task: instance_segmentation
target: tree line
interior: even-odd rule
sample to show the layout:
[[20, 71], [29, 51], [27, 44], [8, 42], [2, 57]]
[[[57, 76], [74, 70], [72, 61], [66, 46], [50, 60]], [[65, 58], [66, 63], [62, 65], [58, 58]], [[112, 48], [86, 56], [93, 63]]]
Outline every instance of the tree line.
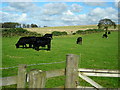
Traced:
[[15, 22], [3, 22], [5, 23], [0, 23], [0, 26], [3, 28], [30, 28], [41, 27], [36, 24], [22, 24]]

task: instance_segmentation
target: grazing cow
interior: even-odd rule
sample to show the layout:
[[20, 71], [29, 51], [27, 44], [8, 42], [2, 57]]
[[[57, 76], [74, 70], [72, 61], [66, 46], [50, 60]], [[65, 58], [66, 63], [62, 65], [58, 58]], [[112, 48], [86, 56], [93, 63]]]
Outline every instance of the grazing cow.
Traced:
[[82, 37], [78, 37], [76, 42], [77, 44], [81, 44], [82, 46]]
[[27, 45], [25, 44], [29, 44], [29, 48], [31, 48], [33, 44], [33, 43], [36, 39], [36, 37], [32, 36], [34, 37], [21, 37], [15, 45], [16, 45], [16, 49], [17, 47], [18, 49], [21, 44], [23, 47], [23, 48], [27, 48]]
[[111, 34], [110, 30], [108, 33], [109, 34]]
[[102, 38], [105, 38], [103, 37], [108, 38], [107, 34], [103, 34]]
[[47, 37], [52, 39], [52, 34], [46, 34], [42, 37]]
[[36, 40], [33, 45], [33, 48], [38, 51], [40, 46], [43, 47], [45, 47], [47, 44], [47, 48], [49, 48], [46, 50], [50, 50], [51, 48], [51, 38], [45, 37], [36, 37]]

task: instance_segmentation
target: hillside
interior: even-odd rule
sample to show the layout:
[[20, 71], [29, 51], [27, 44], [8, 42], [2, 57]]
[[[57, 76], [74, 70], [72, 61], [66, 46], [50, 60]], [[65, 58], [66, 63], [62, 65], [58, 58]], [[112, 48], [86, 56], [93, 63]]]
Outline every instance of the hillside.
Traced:
[[[34, 28], [25, 28], [29, 31], [35, 32], [43, 34], [48, 33], [50, 33], [54, 31], [65, 31], [69, 34], [72, 32], [77, 32], [75, 31], [82, 30], [93, 29], [97, 29], [98, 28], [97, 25], [82, 25], [78, 26], [66, 26], [52, 27], [48, 27]], [[110, 29], [114, 30], [113, 29], [112, 26]]]

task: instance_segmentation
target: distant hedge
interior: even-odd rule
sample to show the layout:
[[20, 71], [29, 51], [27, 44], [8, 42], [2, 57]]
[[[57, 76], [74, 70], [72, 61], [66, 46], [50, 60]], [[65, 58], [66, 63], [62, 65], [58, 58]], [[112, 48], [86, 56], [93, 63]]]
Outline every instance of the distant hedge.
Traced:
[[42, 35], [35, 32], [31, 32], [26, 30], [27, 29], [19, 28], [10, 28], [8, 29], [2, 29], [2, 37], [6, 37], [17, 36], [40, 36]]
[[74, 33], [75, 34], [85, 34], [90, 33], [101, 32], [105, 30], [102, 29], [88, 29], [86, 30], [82, 31], [84, 30], [79, 30]]
[[63, 35], [67, 35], [67, 32], [63, 31], [65, 32], [56, 31], [54, 31], [52, 32], [53, 36], [58, 36]]

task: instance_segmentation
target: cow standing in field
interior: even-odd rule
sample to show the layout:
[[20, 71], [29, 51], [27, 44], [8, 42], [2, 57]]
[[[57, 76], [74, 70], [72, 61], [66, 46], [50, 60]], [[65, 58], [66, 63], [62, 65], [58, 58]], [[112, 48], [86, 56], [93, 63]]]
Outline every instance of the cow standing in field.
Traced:
[[107, 33], [103, 34], [102, 38], [108, 38], [107, 34], [105, 34]]
[[23, 47], [23, 48], [27, 48], [27, 45], [25, 44], [29, 44], [29, 48], [32, 48], [38, 51], [40, 46], [43, 47], [45, 47], [47, 44], [47, 50], [50, 50], [51, 48], [51, 44], [52, 34], [51, 34], [48, 36], [46, 35], [42, 37], [21, 37], [15, 45], [16, 45], [16, 49], [17, 47], [18, 49], [21, 44]]
[[51, 48], [51, 38], [45, 37], [36, 37], [36, 41], [34, 42], [33, 46], [35, 50], [39, 51], [39, 47], [42, 46], [40, 47], [45, 47], [47, 44], [47, 50], [50, 50]]
[[27, 45], [25, 44], [29, 44], [29, 48], [32, 48], [32, 46], [34, 42], [36, 39], [36, 37], [32, 36], [34, 37], [21, 37], [15, 45], [16, 45], [16, 48], [19, 48], [20, 44], [21, 46], [22, 44], [23, 48], [27, 48]]
[[82, 37], [78, 37], [76, 42], [77, 44], [81, 44], [82, 46]]
[[110, 30], [108, 33], [109, 34], [111, 34]]

